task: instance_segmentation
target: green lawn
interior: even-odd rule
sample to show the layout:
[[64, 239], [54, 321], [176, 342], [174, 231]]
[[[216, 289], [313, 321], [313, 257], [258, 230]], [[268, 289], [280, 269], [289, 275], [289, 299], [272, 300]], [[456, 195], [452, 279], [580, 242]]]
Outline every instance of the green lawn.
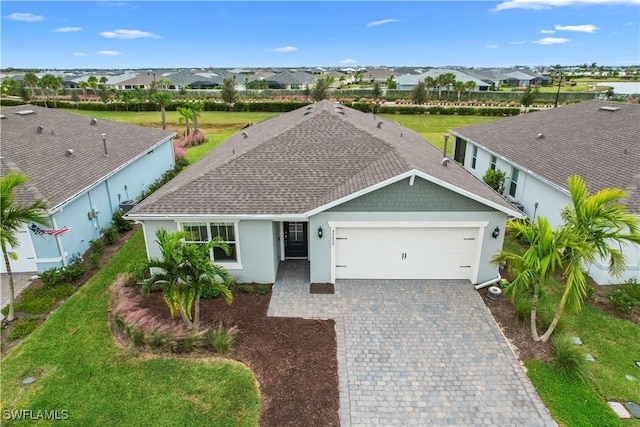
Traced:
[[[251, 371], [237, 362], [218, 359], [185, 359], [142, 355], [115, 346], [109, 326], [108, 311], [108, 288], [115, 278], [128, 264], [146, 256], [142, 233], [138, 232], [91, 280], [65, 303], [2, 361], [2, 410], [68, 411], [68, 425], [143, 426], [172, 426], [205, 425], [228, 426], [257, 426], [259, 419], [259, 394], [256, 380]], [[29, 385], [22, 385], [21, 380], [27, 376], [35, 376], [37, 381]], [[19, 425], [32, 425], [33, 421], [15, 422]]]

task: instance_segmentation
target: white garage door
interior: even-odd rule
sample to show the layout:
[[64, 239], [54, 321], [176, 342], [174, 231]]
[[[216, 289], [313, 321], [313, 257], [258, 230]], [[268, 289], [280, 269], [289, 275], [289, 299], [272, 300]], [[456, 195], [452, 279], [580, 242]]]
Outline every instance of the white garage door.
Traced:
[[335, 235], [335, 278], [368, 279], [474, 279], [479, 249], [479, 228], [451, 228], [337, 228]]

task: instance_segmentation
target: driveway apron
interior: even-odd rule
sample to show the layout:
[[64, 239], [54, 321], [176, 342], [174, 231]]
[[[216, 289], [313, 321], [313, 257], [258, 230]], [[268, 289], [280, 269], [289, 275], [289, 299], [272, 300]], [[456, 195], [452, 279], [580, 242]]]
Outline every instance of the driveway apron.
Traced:
[[441, 425], [474, 426], [556, 426], [554, 422], [479, 295], [468, 282], [449, 280], [338, 280], [331, 295], [309, 294], [308, 264], [301, 262], [281, 270], [273, 291], [268, 314], [277, 317], [330, 318], [336, 321], [338, 371], [340, 398], [340, 417], [342, 426], [383, 426], [400, 425], [437, 426]]

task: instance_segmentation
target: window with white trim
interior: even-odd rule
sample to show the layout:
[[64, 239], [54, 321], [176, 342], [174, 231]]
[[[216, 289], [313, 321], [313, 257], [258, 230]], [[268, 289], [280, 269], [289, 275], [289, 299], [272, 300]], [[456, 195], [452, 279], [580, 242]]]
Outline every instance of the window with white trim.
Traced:
[[509, 190], [509, 196], [514, 197], [515, 197], [516, 193], [518, 180], [519, 176], [519, 170], [516, 168], [512, 168], [511, 175]]
[[477, 157], [478, 151], [478, 147], [474, 145], [473, 147], [472, 154], [472, 158], [471, 167], [472, 169], [476, 169]]
[[230, 251], [229, 256], [220, 248], [213, 248], [210, 252], [210, 257], [214, 262], [223, 263], [238, 263], [236, 223], [213, 222], [215, 223], [183, 223], [182, 228], [187, 234], [186, 242], [190, 243], [203, 244], [207, 243], [217, 237], [220, 237], [224, 242], [228, 244]]
[[491, 158], [490, 165], [490, 169], [492, 170], [496, 170], [497, 162], [497, 157], [492, 155]]

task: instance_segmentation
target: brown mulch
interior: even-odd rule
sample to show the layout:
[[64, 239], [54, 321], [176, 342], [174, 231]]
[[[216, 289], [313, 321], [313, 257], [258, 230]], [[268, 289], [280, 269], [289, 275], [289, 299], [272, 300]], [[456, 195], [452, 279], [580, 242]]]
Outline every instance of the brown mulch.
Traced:
[[[201, 325], [216, 325], [222, 322], [227, 325], [237, 325], [241, 331], [237, 337], [237, 348], [228, 356], [245, 364], [254, 372], [259, 384], [261, 396], [261, 426], [339, 426], [339, 404], [335, 329], [333, 320], [316, 320], [293, 318], [273, 318], [266, 315], [271, 293], [262, 296], [235, 293], [230, 307], [220, 298], [201, 301]], [[140, 307], [150, 310], [154, 316], [169, 318], [168, 309], [159, 292], [145, 298]]]

